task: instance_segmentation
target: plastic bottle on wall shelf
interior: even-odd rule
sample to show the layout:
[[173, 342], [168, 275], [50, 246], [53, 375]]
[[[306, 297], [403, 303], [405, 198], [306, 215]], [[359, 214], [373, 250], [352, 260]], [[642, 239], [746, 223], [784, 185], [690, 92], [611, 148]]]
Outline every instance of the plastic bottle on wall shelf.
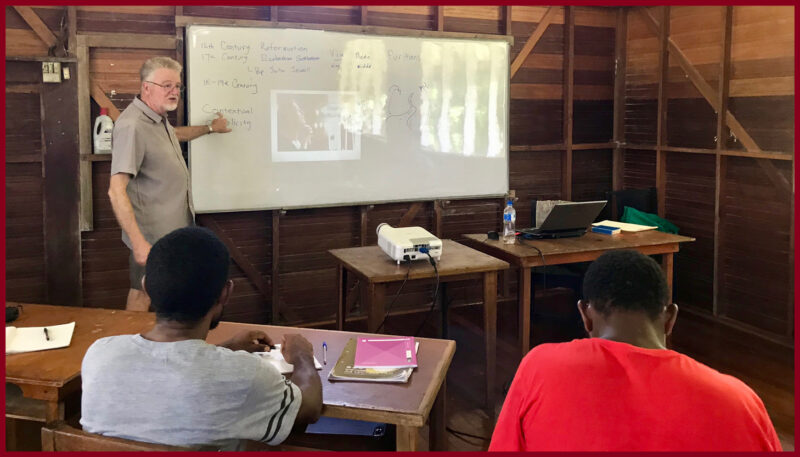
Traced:
[[99, 117], [97, 117], [94, 125], [93, 136], [94, 154], [110, 154], [112, 151], [112, 140], [113, 120], [109, 117], [107, 108], [101, 108]]

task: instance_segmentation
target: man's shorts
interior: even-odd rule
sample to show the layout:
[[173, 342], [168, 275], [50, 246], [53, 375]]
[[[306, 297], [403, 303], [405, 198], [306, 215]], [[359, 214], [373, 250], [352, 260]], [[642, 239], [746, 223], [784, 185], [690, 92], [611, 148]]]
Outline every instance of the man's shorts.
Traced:
[[142, 279], [145, 274], [145, 265], [139, 265], [135, 260], [132, 250], [129, 257], [129, 274], [131, 285], [131, 289], [143, 290]]

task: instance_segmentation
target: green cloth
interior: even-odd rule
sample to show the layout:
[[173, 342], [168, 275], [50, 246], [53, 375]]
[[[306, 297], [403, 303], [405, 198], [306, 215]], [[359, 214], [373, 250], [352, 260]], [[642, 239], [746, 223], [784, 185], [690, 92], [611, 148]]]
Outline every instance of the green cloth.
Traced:
[[668, 220], [662, 218], [657, 215], [640, 211], [625, 205], [623, 214], [620, 220], [621, 222], [637, 224], [649, 226], [656, 226], [658, 231], [674, 234], [678, 234], [679, 228]]

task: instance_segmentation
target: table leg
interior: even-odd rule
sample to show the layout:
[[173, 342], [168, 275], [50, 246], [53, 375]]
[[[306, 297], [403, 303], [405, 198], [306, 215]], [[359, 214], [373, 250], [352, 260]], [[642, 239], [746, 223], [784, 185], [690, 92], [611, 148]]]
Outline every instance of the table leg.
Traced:
[[400, 425], [396, 425], [396, 451], [401, 452], [405, 451], [410, 452], [417, 451], [418, 445], [418, 437], [419, 427]]
[[347, 270], [339, 263], [338, 270], [338, 301], [336, 321], [337, 329], [341, 331], [343, 328], [347, 310], [346, 309], [347, 278]]
[[439, 283], [440, 292], [439, 290], [439, 296], [441, 312], [441, 322], [440, 331], [442, 339], [448, 339], [448, 306], [447, 287], [446, 283]]
[[[385, 315], [385, 292], [386, 288], [385, 284], [366, 284], [365, 287], [367, 300], [363, 302], [367, 305], [368, 321], [368, 332], [375, 332], [378, 330], [378, 326], [383, 322]], [[385, 331], [385, 329], [380, 331]]]
[[518, 311], [519, 339], [518, 344], [521, 358], [526, 355], [530, 347], [530, 334], [531, 296], [531, 268], [527, 267], [519, 267], [518, 289]]
[[496, 362], [496, 335], [497, 313], [497, 275], [496, 270], [484, 273], [484, 322], [486, 357], [486, 406], [491, 421], [494, 422], [494, 393]]
[[430, 413], [429, 422], [429, 451], [442, 451], [446, 450], [446, 387], [447, 382], [446, 377], [442, 384]]
[[671, 301], [672, 297], [673, 283], [673, 264], [674, 260], [673, 253], [666, 253], [662, 255], [661, 264], [662, 270], [666, 278], [669, 294], [669, 300]]

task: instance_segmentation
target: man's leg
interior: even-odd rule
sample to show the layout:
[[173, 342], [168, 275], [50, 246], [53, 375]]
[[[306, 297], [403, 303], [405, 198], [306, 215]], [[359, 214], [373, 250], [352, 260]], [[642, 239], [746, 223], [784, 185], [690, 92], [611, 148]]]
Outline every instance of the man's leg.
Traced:
[[150, 306], [150, 298], [143, 289], [142, 280], [145, 274], [145, 267], [136, 263], [132, 253], [129, 255], [129, 274], [131, 286], [127, 297], [126, 310], [133, 311], [148, 311]]
[[148, 311], [150, 306], [150, 298], [144, 291], [135, 289], [130, 289], [127, 297], [126, 310], [133, 311]]

